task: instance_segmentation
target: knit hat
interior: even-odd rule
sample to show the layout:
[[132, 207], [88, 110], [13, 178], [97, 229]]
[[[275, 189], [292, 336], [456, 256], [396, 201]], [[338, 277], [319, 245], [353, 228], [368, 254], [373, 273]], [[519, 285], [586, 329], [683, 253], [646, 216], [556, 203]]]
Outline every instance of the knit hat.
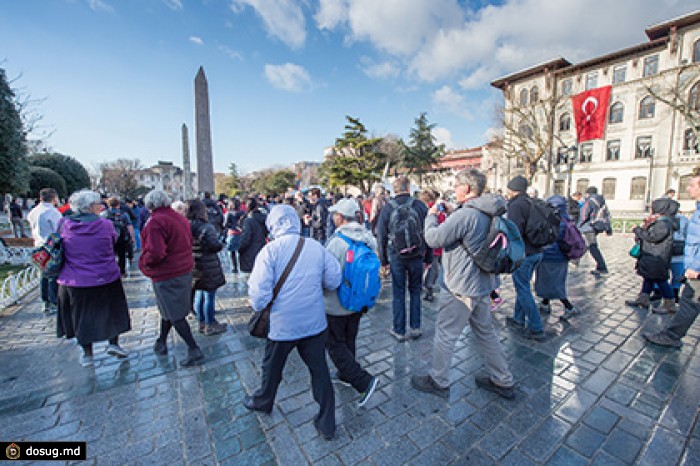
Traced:
[[597, 188], [593, 186], [589, 187], [588, 187], [586, 191], [587, 194], [597, 194], [598, 192]]
[[507, 187], [509, 190], [517, 192], [525, 192], [528, 186], [528, 182], [526, 178], [520, 175], [518, 175], [508, 182]]

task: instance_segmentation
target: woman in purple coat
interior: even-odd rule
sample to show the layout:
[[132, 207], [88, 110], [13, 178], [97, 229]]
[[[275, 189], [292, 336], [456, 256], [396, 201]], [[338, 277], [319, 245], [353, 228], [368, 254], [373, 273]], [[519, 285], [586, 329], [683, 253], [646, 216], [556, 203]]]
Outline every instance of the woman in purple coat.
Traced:
[[114, 257], [113, 246], [117, 238], [112, 222], [98, 215], [102, 208], [100, 195], [86, 189], [73, 194], [69, 200], [73, 213], [58, 224], [64, 247], [64, 263], [57, 281], [59, 285], [58, 300], [57, 337], [75, 338], [84, 350], [79, 362], [85, 367], [94, 365], [93, 342], [108, 340], [107, 353], [120, 358], [125, 358], [129, 355], [118, 343], [119, 335], [131, 329], [128, 307], [119, 269]]

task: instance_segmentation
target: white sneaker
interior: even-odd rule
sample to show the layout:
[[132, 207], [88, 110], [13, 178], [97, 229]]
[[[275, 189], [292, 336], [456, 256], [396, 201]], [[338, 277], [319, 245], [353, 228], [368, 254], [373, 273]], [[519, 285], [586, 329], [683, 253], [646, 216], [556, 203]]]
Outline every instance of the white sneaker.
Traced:
[[110, 344], [107, 348], [107, 353], [118, 358], [127, 358], [128, 356], [128, 352], [118, 345], [114, 345]]

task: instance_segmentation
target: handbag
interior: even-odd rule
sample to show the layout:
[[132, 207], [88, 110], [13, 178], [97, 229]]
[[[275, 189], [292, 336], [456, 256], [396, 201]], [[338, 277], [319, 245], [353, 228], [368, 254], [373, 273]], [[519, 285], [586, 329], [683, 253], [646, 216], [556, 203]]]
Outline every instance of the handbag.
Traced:
[[49, 235], [43, 245], [33, 250], [31, 254], [31, 260], [41, 271], [43, 276], [52, 279], [57, 278], [64, 264], [64, 247], [62, 238], [60, 234], [65, 218], [61, 218], [57, 226], [57, 230]]
[[641, 247], [640, 243], [636, 242], [630, 250], [629, 253], [630, 256], [638, 259], [641, 255]]
[[259, 312], [254, 311], [248, 323], [248, 329], [251, 336], [259, 338], [267, 338], [269, 332], [270, 322], [270, 314], [271, 308], [282, 287], [295, 264], [303, 248], [304, 242], [304, 238], [300, 237], [295, 250], [290, 260], [279, 279], [273, 291], [273, 295], [271, 300], [264, 309]]

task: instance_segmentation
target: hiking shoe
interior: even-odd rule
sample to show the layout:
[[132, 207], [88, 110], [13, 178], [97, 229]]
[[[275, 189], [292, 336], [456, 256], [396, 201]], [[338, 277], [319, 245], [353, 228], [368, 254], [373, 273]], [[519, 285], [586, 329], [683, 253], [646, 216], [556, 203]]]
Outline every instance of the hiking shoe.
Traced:
[[107, 348], [107, 354], [114, 356], [118, 358], [127, 358], [128, 356], [128, 352], [118, 345], [110, 344]]
[[513, 328], [520, 330], [524, 329], [525, 328], [525, 324], [517, 321], [512, 317], [506, 317], [506, 325]]
[[79, 363], [84, 367], [89, 367], [94, 366], [94, 357], [93, 355], [89, 355], [81, 354], [79, 358]]
[[504, 303], [504, 299], [500, 297], [493, 299], [491, 303], [491, 310], [494, 311], [498, 310], [502, 305]]
[[431, 302], [435, 301], [434, 300], [434, 295], [432, 290], [427, 290], [425, 295], [423, 299], [426, 301]]
[[410, 338], [404, 334], [401, 334], [397, 332], [392, 329], [390, 329], [389, 332], [389, 334], [395, 338], [396, 340], [401, 342], [406, 341]]
[[416, 390], [427, 393], [432, 394], [444, 398], [449, 398], [449, 387], [445, 388], [438, 385], [430, 375], [423, 376], [411, 376], [411, 384]]
[[272, 410], [272, 405], [268, 408], [261, 407], [256, 405], [255, 401], [253, 396], [245, 396], [243, 403], [244, 407], [250, 410], [255, 411], [264, 412], [262, 413], [270, 414]]
[[206, 336], [211, 336], [224, 333], [226, 332], [227, 328], [226, 324], [223, 324], [215, 321], [211, 324], [207, 324], [205, 327], [204, 334]]
[[420, 328], [416, 329], [410, 329], [408, 333], [408, 337], [411, 339], [417, 339], [421, 337], [422, 336], [422, 332]]
[[204, 358], [204, 354], [198, 346], [193, 349], [188, 349], [188, 353], [185, 359], [180, 361], [180, 367], [190, 367], [199, 364]]
[[596, 269], [589, 272], [597, 278], [600, 278], [609, 274], [609, 272], [607, 269], [603, 270]]
[[544, 330], [536, 331], [534, 331], [528, 328], [524, 329], [522, 335], [527, 339], [528, 339], [540, 342], [545, 340]]
[[341, 378], [338, 372], [336, 371], [331, 374], [331, 381], [334, 383], [338, 383], [344, 386], [348, 387], [352, 387], [351, 383]]
[[507, 399], [513, 399], [515, 396], [515, 392], [513, 386], [508, 387], [502, 386], [496, 384], [487, 376], [476, 376], [475, 379], [476, 385], [481, 388], [495, 393], [500, 396]]
[[683, 345], [680, 339], [676, 339], [670, 336], [666, 332], [662, 331], [657, 333], [643, 333], [644, 338], [649, 342], [661, 346], [665, 346], [679, 348]]
[[373, 377], [370, 381], [369, 385], [365, 392], [361, 393], [361, 397], [358, 403], [358, 407], [363, 407], [369, 400], [372, 395], [375, 391], [379, 381], [378, 377]]
[[567, 320], [573, 317], [581, 314], [581, 312], [578, 308], [574, 307], [570, 308], [572, 309], [565, 309], [563, 316], [561, 316], [562, 319]]
[[166, 355], [168, 352], [167, 346], [165, 342], [157, 339], [154, 345], [154, 352], [158, 355]]
[[206, 328], [206, 324], [202, 321], [199, 322], [198, 330], [199, 328], [199, 333], [204, 333]]

